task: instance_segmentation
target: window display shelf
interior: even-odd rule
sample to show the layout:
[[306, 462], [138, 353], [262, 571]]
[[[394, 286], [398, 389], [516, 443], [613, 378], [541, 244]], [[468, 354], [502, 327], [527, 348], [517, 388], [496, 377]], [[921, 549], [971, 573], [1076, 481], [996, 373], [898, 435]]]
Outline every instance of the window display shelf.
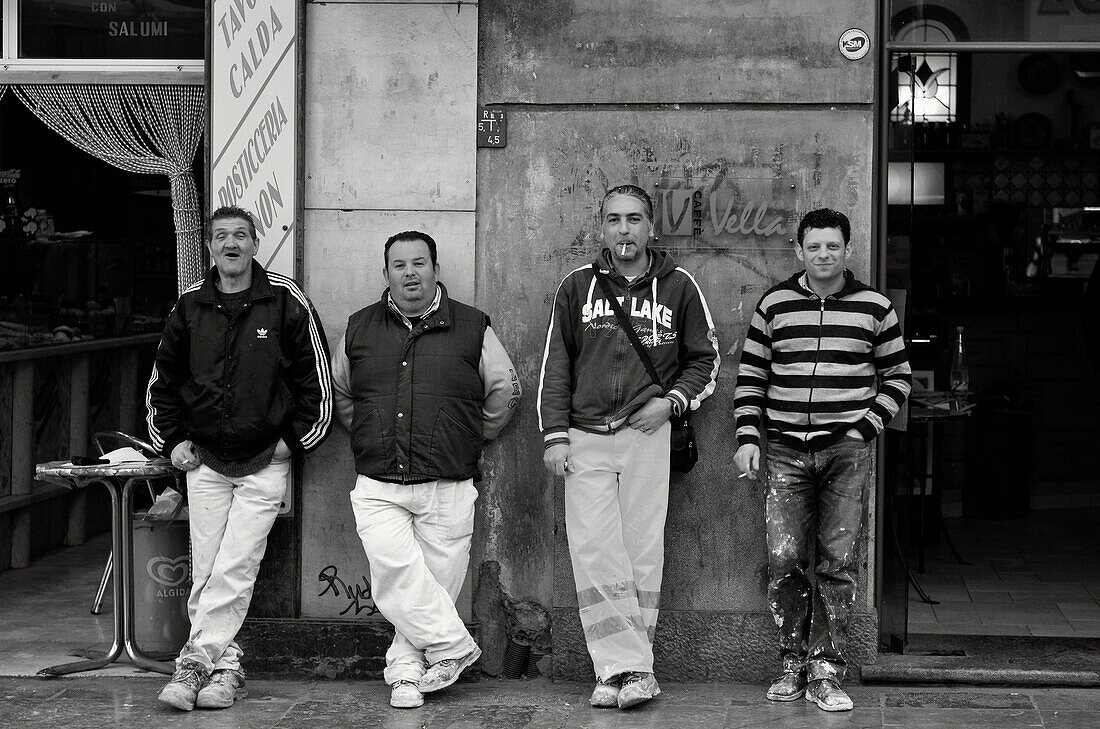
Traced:
[[0, 350], [0, 364], [4, 363], [45, 358], [61, 357], [104, 350], [126, 348], [144, 344], [159, 342], [162, 333], [158, 332], [99, 339], [92, 339], [73, 342], [24, 347], [18, 349]]

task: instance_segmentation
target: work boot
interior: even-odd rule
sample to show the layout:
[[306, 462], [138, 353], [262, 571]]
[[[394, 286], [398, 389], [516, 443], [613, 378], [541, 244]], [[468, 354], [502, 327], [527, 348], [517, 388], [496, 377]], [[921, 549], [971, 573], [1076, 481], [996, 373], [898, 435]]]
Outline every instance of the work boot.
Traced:
[[620, 690], [617, 699], [619, 709], [626, 709], [650, 700], [662, 692], [653, 673], [643, 672], [630, 672], [623, 676]]
[[834, 680], [826, 678], [812, 681], [806, 686], [805, 695], [806, 700], [815, 703], [820, 709], [831, 712], [846, 711], [853, 709], [853, 702]]
[[416, 708], [424, 705], [424, 697], [416, 682], [405, 680], [399, 680], [392, 685], [390, 700], [391, 707], [398, 708]]
[[804, 664], [793, 655], [788, 655], [783, 658], [783, 675], [770, 686], [767, 693], [767, 699], [773, 701], [786, 702], [796, 700], [804, 695], [806, 684], [806, 673]]
[[471, 652], [457, 659], [443, 659], [429, 666], [419, 683], [419, 690], [423, 693], [438, 691], [451, 685], [457, 680], [462, 671], [474, 663], [481, 655], [481, 650], [476, 645]]
[[209, 675], [206, 669], [201, 663], [191, 660], [183, 660], [169, 682], [163, 687], [158, 696], [158, 700], [183, 711], [190, 711], [194, 709], [197, 696], [199, 692], [205, 684]]
[[197, 707], [210, 709], [227, 708], [233, 705], [236, 700], [245, 698], [247, 694], [245, 687], [245, 677], [242, 669], [215, 669], [212, 673], [208, 682], [199, 692], [195, 703]]
[[591, 706], [599, 708], [615, 708], [618, 704], [618, 698], [620, 691], [620, 681], [618, 676], [606, 680], [598, 679], [594, 690], [590, 698], [589, 702]]

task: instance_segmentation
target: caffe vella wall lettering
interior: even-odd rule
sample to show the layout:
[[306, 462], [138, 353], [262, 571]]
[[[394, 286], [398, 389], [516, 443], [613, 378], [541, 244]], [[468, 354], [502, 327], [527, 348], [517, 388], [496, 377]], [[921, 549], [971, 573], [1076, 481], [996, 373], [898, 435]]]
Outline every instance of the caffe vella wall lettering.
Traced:
[[163, 3], [152, 3], [139, 0], [92, 0], [69, 2], [54, 0], [21, 0], [19, 31], [20, 56], [25, 58], [142, 59], [201, 59], [203, 55], [205, 8], [203, 0], [175, 0]]
[[654, 198], [656, 231], [665, 246], [672, 247], [690, 245], [717, 248], [739, 248], [747, 244], [788, 245], [796, 230], [798, 185], [795, 181], [770, 178], [674, 179], [665, 178], [651, 183], [648, 190]]

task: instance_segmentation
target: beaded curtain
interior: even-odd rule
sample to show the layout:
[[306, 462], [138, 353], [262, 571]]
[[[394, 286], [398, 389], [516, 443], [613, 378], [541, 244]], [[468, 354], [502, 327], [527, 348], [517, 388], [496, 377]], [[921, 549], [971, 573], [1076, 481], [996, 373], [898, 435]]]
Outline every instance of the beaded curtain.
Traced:
[[182, 291], [203, 277], [202, 219], [192, 166], [205, 125], [205, 92], [201, 86], [171, 85], [22, 84], [13, 87], [16, 95], [42, 122], [80, 149], [125, 171], [146, 174], [163, 174], [169, 178], [177, 243], [178, 292]]

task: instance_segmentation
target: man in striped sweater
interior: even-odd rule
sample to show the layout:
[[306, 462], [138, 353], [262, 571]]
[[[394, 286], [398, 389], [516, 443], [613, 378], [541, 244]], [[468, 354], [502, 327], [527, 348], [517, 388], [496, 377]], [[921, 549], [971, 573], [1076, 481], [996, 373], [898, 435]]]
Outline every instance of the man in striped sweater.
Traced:
[[[911, 373], [897, 315], [886, 297], [855, 279], [845, 265], [852, 253], [849, 218], [835, 210], [819, 209], [807, 213], [800, 222], [795, 253], [805, 268], [765, 293], [756, 308], [742, 352], [735, 394], [737, 450], [734, 461], [742, 476], [755, 477], [761, 465], [761, 430], [765, 431], [766, 534], [769, 564], [768, 602], [778, 627], [783, 674], [768, 690], [767, 699], [790, 702], [803, 696], [828, 712], [850, 710], [853, 702], [840, 687], [846, 668], [845, 652], [850, 612], [855, 596], [859, 536], [862, 530], [864, 497], [872, 486], [872, 442], [898, 410], [911, 389]], [[808, 579], [809, 557], [816, 542], [815, 581]]]

